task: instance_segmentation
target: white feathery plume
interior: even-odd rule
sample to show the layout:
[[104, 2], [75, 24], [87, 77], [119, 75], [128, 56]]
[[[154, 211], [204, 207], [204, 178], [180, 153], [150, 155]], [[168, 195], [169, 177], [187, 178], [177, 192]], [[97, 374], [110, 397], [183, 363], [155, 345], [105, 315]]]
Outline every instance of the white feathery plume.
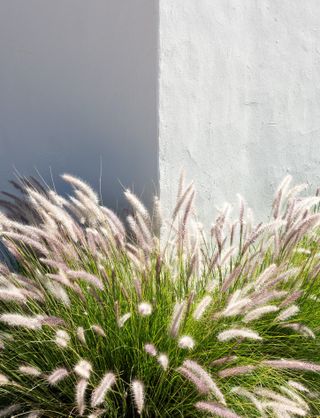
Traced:
[[[112, 226], [112, 230], [113, 228], [121, 237], [125, 237], [126, 234], [124, 225], [116, 214], [116, 213], [111, 210], [110, 209], [105, 207], [101, 207], [102, 212], [107, 216], [107, 221], [110, 226]], [[112, 225], [109, 224], [111, 223]]]
[[131, 384], [131, 388], [135, 405], [138, 413], [139, 415], [142, 413], [144, 406], [144, 386], [142, 382], [138, 380], [133, 380]]
[[284, 328], [289, 328], [294, 330], [301, 335], [314, 339], [316, 338], [316, 336], [313, 331], [309, 328], [299, 323], [291, 323], [289, 324], [285, 324], [281, 326]]
[[55, 339], [55, 343], [60, 346], [60, 347], [65, 348], [68, 346], [70, 340], [70, 336], [69, 335], [66, 331], [62, 330], [57, 330], [56, 332]]
[[84, 328], [80, 326], [81, 327], [77, 327], [77, 337], [80, 341], [81, 343], [86, 344], [86, 340], [85, 335]]
[[0, 290], [0, 300], [7, 301], [11, 301], [19, 303], [25, 303], [27, 299], [26, 296], [22, 293], [22, 289], [20, 289], [14, 286], [9, 286], [11, 287], [1, 287]]
[[241, 417], [228, 408], [224, 407], [219, 404], [208, 401], [200, 401], [195, 404], [196, 408], [202, 411], [210, 413], [222, 418], [241, 418]]
[[240, 328], [242, 329], [230, 329], [222, 332], [218, 334], [217, 339], [220, 341], [227, 341], [231, 339], [240, 338], [244, 338], [256, 340], [262, 340], [258, 333], [249, 329], [245, 328]]
[[0, 321], [10, 326], [18, 327], [22, 327], [30, 329], [35, 330], [41, 329], [42, 326], [40, 318], [36, 316], [30, 316], [18, 314], [2, 314], [0, 317]]
[[173, 314], [170, 327], [169, 330], [169, 334], [175, 338], [178, 334], [181, 322], [183, 318], [185, 312], [186, 306], [186, 302], [184, 301], [180, 303], [176, 303]]
[[115, 384], [116, 380], [114, 373], [109, 372], [104, 375], [99, 384], [94, 390], [92, 393], [91, 400], [91, 407], [95, 407], [101, 405], [104, 401], [105, 396], [108, 390]]
[[4, 374], [0, 374], [0, 387], [4, 385], [6, 385], [10, 383], [9, 379]]
[[167, 355], [163, 353], [161, 353], [157, 358], [158, 362], [162, 367], [165, 370], [167, 370], [169, 365], [169, 360]]
[[224, 397], [221, 391], [211, 377], [199, 364], [192, 360], [185, 360], [183, 363], [183, 368], [184, 368], [188, 369], [198, 377], [204, 384], [207, 388], [207, 392], [212, 392], [220, 403], [224, 405], [226, 404], [225, 398]]
[[52, 201], [52, 202], [58, 206], [62, 207], [68, 203], [67, 200], [60, 195], [55, 191], [53, 190], [49, 190], [48, 195], [49, 193], [49, 197]]
[[297, 394], [294, 390], [287, 388], [289, 387], [284, 386], [280, 386], [280, 388], [279, 389], [286, 395], [290, 398], [300, 406], [307, 411], [310, 409], [308, 405], [301, 396]]
[[126, 322], [131, 316], [131, 313], [127, 313], [125, 314], [119, 318], [118, 324], [119, 328], [122, 328]]
[[266, 401], [268, 402], [263, 402], [264, 408], [268, 408], [272, 409], [274, 413], [276, 413], [277, 418], [288, 418], [292, 417], [292, 414], [300, 416], [306, 416], [307, 412], [303, 409], [295, 404], [294, 405], [284, 404], [279, 402], [273, 401]]
[[279, 309], [277, 306], [273, 305], [265, 305], [258, 308], [256, 308], [250, 311], [244, 316], [243, 320], [246, 324], [247, 323], [251, 321], [256, 320], [260, 318], [264, 315], [270, 313], [278, 311]]
[[172, 218], [172, 223], [174, 222], [177, 215], [182, 206], [185, 201], [189, 196], [189, 194], [192, 194], [194, 190], [193, 183], [194, 182], [191, 182], [184, 191], [181, 195], [179, 199], [177, 201], [175, 207], [173, 211]]
[[241, 272], [242, 267], [243, 266], [239, 265], [230, 272], [229, 274], [224, 280], [221, 287], [221, 291], [224, 292], [229, 289]]
[[236, 195], [239, 203], [239, 222], [240, 226], [243, 226], [244, 222], [244, 219], [245, 209], [247, 205], [245, 200], [239, 193]]
[[137, 224], [144, 238], [144, 241], [147, 243], [147, 247], [151, 249], [153, 246], [153, 236], [149, 226], [144, 219], [138, 212], [136, 215], [136, 218]]
[[292, 179], [291, 175], [287, 175], [280, 184], [277, 189], [275, 195], [273, 203], [273, 216], [276, 220], [279, 216], [279, 214], [281, 209], [281, 205], [283, 200], [286, 196], [289, 185]]
[[211, 366], [215, 366], [224, 364], [230, 362], [231, 362], [237, 359], [238, 357], [234, 355], [229, 355], [231, 356], [226, 356], [215, 360], [210, 363]]
[[212, 301], [212, 297], [208, 295], [207, 295], [203, 297], [196, 307], [196, 308], [193, 314], [193, 318], [196, 320], [200, 320], [206, 310], [211, 303]]
[[94, 286], [103, 291], [104, 287], [104, 286], [101, 280], [97, 277], [96, 276], [85, 271], [80, 270], [78, 271], [69, 270], [66, 272], [68, 277], [75, 280], [77, 279], [81, 279], [88, 283], [89, 284]]
[[235, 302], [231, 301], [230, 302], [227, 307], [222, 313], [222, 315], [226, 317], [235, 316], [241, 314], [243, 308], [250, 306], [251, 302], [252, 302], [250, 298], [244, 298]]
[[44, 283], [46, 288], [50, 294], [51, 294], [57, 299], [61, 301], [62, 301], [65, 306], [70, 306], [70, 299], [67, 292], [66, 291], [60, 283], [54, 281], [49, 277], [47, 275], [48, 280]]
[[277, 264], [272, 264], [266, 268], [257, 278], [256, 281], [255, 286], [260, 287], [262, 286], [275, 275], [278, 269], [279, 268], [275, 265]]
[[78, 205], [79, 208], [84, 206], [84, 214], [86, 218], [87, 222], [90, 226], [95, 226], [95, 227], [99, 224], [105, 222], [105, 216], [101, 209], [101, 207], [97, 204], [84, 193], [83, 192], [79, 190], [75, 190], [74, 194], [75, 194], [76, 198], [81, 202], [82, 206]]
[[289, 293], [286, 291], [268, 290], [264, 292], [253, 297], [252, 300], [253, 304], [257, 305], [258, 304], [265, 304], [275, 299], [280, 299], [286, 296]]
[[128, 201], [132, 207], [137, 213], [141, 215], [144, 220], [149, 221], [150, 221], [149, 213], [138, 197], [134, 194], [128, 189], [123, 193]]
[[153, 231], [156, 236], [159, 236], [162, 224], [162, 212], [161, 207], [160, 200], [156, 195], [154, 198], [153, 210], [152, 223]]
[[286, 309], [279, 314], [276, 318], [277, 321], [284, 321], [290, 318], [295, 315], [299, 312], [299, 307], [296, 305], [292, 305]]
[[63, 272], [61, 272], [58, 274], [47, 273], [46, 276], [50, 279], [59, 283], [67, 287], [69, 287], [73, 289], [75, 288], [75, 285], [67, 278]]
[[303, 385], [299, 382], [293, 381], [294, 380], [289, 380], [288, 383], [288, 385], [299, 391], [307, 393], [310, 393], [309, 389], [308, 389]]
[[[150, 246], [146, 240], [137, 222], [133, 216], [129, 215], [126, 219], [130, 228], [134, 235], [137, 242], [142, 248], [144, 250], [148, 252], [152, 251], [151, 250]], [[131, 257], [135, 255], [131, 253], [127, 254], [131, 256]]]
[[85, 393], [87, 388], [88, 382], [86, 379], [81, 379], [76, 385], [76, 394], [75, 398], [78, 411], [80, 416], [83, 416], [84, 413], [86, 408], [85, 399]]
[[218, 372], [218, 375], [222, 378], [231, 377], [239, 375], [246, 374], [250, 373], [256, 369], [256, 366], [251, 365], [248, 365], [244, 366], [239, 366], [231, 368], [228, 368]]
[[47, 380], [50, 385], [55, 385], [67, 377], [68, 377], [69, 373], [66, 368], [56, 368], [52, 373], [47, 376]]
[[41, 375], [41, 371], [37, 368], [32, 366], [25, 365], [21, 365], [20, 367], [19, 365], [19, 371], [23, 374], [35, 377], [37, 377]]
[[184, 376], [184, 377], [195, 385], [197, 389], [200, 394], [208, 394], [210, 391], [208, 387], [204, 381], [196, 374], [192, 371], [186, 367], [180, 366], [182, 367], [177, 368], [177, 371]]
[[76, 189], [80, 190], [83, 193], [89, 198], [96, 204], [100, 203], [99, 202], [99, 199], [97, 195], [91, 187], [86, 183], [82, 180], [72, 175], [66, 173], [61, 176], [63, 180], [70, 184]]
[[183, 336], [179, 339], [178, 344], [178, 346], [183, 349], [187, 349], [190, 350], [194, 348], [195, 343], [191, 336]]
[[147, 316], [151, 315], [152, 311], [152, 307], [150, 303], [146, 302], [141, 302], [138, 306], [138, 313], [142, 316]]
[[263, 388], [258, 388], [254, 390], [256, 394], [266, 399], [270, 399], [277, 402], [282, 405], [285, 406], [289, 405], [294, 406], [296, 405], [296, 402], [272, 390]]
[[266, 282], [266, 287], [270, 288], [282, 281], [287, 281], [288, 278], [292, 276], [297, 274], [299, 272], [299, 268], [292, 268], [283, 273], [278, 276], [274, 277], [276, 278], [272, 280], [269, 279], [267, 283]]
[[231, 247], [220, 257], [218, 257], [217, 264], [218, 267], [224, 267], [230, 260], [230, 259], [234, 254], [236, 250], [236, 248], [235, 247]]
[[91, 364], [86, 360], [80, 360], [76, 365], [74, 368], [75, 373], [80, 377], [84, 379], [89, 379], [92, 368]]
[[43, 245], [38, 241], [33, 240], [33, 239], [22, 234], [9, 231], [4, 231], [3, 234], [5, 238], [10, 238], [14, 240], [15, 241], [21, 242], [26, 245], [47, 256], [49, 255], [49, 252], [45, 246]]
[[302, 370], [314, 372], [320, 372], [320, 365], [314, 363], [297, 360], [283, 359], [279, 360], [266, 360], [262, 361], [262, 364], [278, 369], [285, 369]]
[[308, 188], [308, 184], [306, 183], [301, 183], [303, 184], [299, 184], [293, 187], [289, 190], [288, 189], [287, 195], [287, 199], [295, 197], [299, 194], [304, 191]]
[[144, 345], [144, 349], [146, 353], [154, 357], [157, 356], [157, 351], [154, 345], [149, 343], [148, 343]]
[[[39, 206], [43, 208], [48, 217], [50, 217], [59, 222], [65, 229], [70, 238], [77, 243], [77, 237], [74, 232], [73, 226], [74, 222], [71, 216], [62, 208], [54, 204], [44, 196], [36, 191], [29, 188], [28, 192], [30, 196], [30, 201], [38, 211]], [[44, 253], [46, 256], [49, 253]]]
[[265, 416], [264, 412], [264, 408], [262, 403], [249, 391], [246, 389], [242, 387], [234, 387], [231, 389], [231, 393], [234, 393], [238, 395], [246, 398], [249, 399], [256, 408], [260, 413], [263, 418]]
[[91, 326], [91, 328], [94, 332], [95, 333], [100, 336], [105, 337], [106, 335], [104, 331], [100, 325], [95, 324]]
[[185, 179], [185, 171], [186, 170], [182, 169], [179, 176], [178, 186], [176, 200], [177, 202], [181, 197], [184, 189]]

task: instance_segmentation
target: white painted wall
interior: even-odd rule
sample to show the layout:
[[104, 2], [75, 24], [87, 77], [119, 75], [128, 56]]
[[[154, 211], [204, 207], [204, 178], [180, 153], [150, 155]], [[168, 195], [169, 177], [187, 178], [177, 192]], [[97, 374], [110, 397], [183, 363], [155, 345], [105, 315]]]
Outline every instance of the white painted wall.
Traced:
[[138, 194], [148, 201], [158, 183], [157, 98], [158, 61], [157, 56], [158, 28], [158, 6], [155, 0], [0, 0], [0, 190], [5, 187], [8, 179], [12, 178], [14, 165], [22, 174], [34, 174], [35, 166], [48, 181], [50, 165], [59, 190], [65, 190], [57, 175], [65, 171], [81, 176], [94, 186], [98, 188], [100, 159], [103, 165], [102, 188], [104, 200], [113, 206], [121, 205], [122, 186], [133, 186]]
[[[289, 171], [299, 180], [309, 180], [315, 187], [320, 181], [320, 0], [129, 0], [0, 0], [0, 189], [4, 187], [15, 166], [22, 174], [32, 174], [35, 166], [47, 180], [51, 166], [58, 189], [65, 190], [57, 175], [67, 170], [86, 179], [98, 188], [100, 159], [103, 165], [102, 190], [106, 203], [122, 208], [120, 181], [125, 186], [133, 186], [147, 203], [157, 188], [159, 166], [161, 197], [166, 209], [172, 207], [180, 168], [185, 167], [189, 177], [195, 179], [201, 218], [210, 222], [215, 205], [234, 200], [236, 192], [243, 194], [259, 216], [266, 216], [275, 185]], [[160, 28], [158, 18], [158, 4], [160, 8]], [[159, 31], [160, 50], [157, 56]]]
[[227, 201], [235, 202], [234, 196], [238, 192], [245, 196], [260, 218], [267, 215], [274, 188], [286, 173], [291, 173], [297, 180], [308, 181], [314, 186], [320, 186], [320, 0], [160, 0], [160, 80], [159, 127], [160, 149], [160, 182], [161, 196], [166, 209], [170, 208], [174, 199], [180, 167], [184, 166], [190, 179], [195, 179], [198, 192], [199, 217], [209, 222], [212, 218], [214, 206]]

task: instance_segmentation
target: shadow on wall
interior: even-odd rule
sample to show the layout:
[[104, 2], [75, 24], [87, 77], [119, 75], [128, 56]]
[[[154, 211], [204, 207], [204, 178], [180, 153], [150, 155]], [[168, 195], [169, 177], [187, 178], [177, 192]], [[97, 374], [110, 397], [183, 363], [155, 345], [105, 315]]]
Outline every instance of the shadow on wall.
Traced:
[[102, 195], [106, 204], [118, 209], [123, 209], [122, 186], [131, 187], [149, 206], [151, 196], [158, 191], [157, 94], [157, 26], [158, 18], [157, 1], [145, 0], [92, 0], [70, 0], [66, 2], [31, 0], [24, 2], [17, 0], [2, 0], [0, 4], [0, 52], [1, 56], [0, 79], [0, 189], [7, 188], [7, 180], [13, 177], [14, 166], [23, 175], [35, 174], [34, 166], [50, 184], [50, 166], [58, 190], [63, 193], [69, 190], [58, 175], [66, 171], [79, 176], [88, 181], [94, 188], [99, 189], [100, 164], [102, 168]]

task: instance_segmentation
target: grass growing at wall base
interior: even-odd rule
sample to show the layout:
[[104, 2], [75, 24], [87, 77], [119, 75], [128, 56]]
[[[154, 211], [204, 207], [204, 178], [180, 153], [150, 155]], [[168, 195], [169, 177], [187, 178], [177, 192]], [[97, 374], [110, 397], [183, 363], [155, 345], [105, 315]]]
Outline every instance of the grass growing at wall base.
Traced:
[[[185, 186], [183, 176], [179, 182], [176, 206], [168, 223], [162, 221], [157, 198], [153, 212], [149, 215], [141, 202], [129, 191], [124, 192], [133, 209], [125, 228], [114, 213], [100, 205], [95, 191], [78, 179], [65, 174], [64, 179], [74, 186], [74, 196], [67, 200], [33, 182], [18, 184], [23, 193], [19, 207], [14, 203], [5, 205], [7, 212], [0, 220], [2, 238], [17, 261], [18, 271], [13, 272], [5, 265], [0, 266], [0, 416], [59, 417], [196, 417], [208, 415], [226, 417], [274, 417], [315, 416], [320, 413], [320, 357], [319, 216], [317, 211], [318, 197], [299, 197], [297, 186], [290, 189], [290, 178], [286, 178], [276, 191], [270, 223], [256, 225], [243, 199], [239, 200], [239, 216], [232, 220], [228, 205], [221, 210], [208, 233], [204, 232], [196, 217], [194, 206], [195, 193], [192, 184]], [[161, 243], [156, 235], [161, 226], [165, 238]]]

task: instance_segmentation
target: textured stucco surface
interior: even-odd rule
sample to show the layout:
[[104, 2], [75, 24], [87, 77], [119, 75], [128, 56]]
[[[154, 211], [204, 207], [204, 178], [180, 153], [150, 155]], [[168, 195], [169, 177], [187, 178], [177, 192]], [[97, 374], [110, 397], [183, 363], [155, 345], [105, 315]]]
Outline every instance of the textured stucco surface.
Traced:
[[160, 183], [161, 197], [167, 210], [173, 203], [180, 168], [184, 167], [190, 179], [194, 179], [198, 190], [199, 216], [208, 223], [212, 218], [215, 206], [219, 206], [225, 201], [236, 202], [235, 196], [239, 191], [254, 209], [258, 217], [265, 217], [269, 210], [274, 188], [286, 173], [291, 173], [297, 180], [308, 181], [313, 186], [320, 186], [320, 2], [316, 0], [303, 1], [299, 0], [160, 0], [160, 64], [159, 105]]
[[66, 190], [58, 176], [61, 172], [67, 171], [80, 176], [99, 188], [100, 160], [102, 161], [102, 192], [105, 202], [114, 206], [121, 205], [122, 185], [131, 186], [148, 201], [157, 186], [158, 167], [157, 116], [157, 89], [158, 67], [157, 51], [158, 33], [158, 4], [155, 0], [0, 0], [0, 189], [4, 188], [15, 167], [23, 174], [35, 174], [34, 167], [50, 182], [49, 165], [51, 167], [58, 190]]

